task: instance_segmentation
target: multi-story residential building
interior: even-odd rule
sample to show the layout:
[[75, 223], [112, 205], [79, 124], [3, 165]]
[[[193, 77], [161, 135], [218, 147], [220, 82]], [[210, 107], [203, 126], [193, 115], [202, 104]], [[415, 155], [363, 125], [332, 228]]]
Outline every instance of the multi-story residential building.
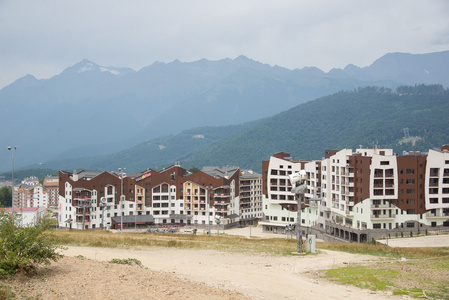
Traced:
[[263, 218], [262, 199], [262, 175], [251, 170], [242, 170], [239, 177], [240, 183], [240, 190], [239, 199], [240, 205], [238, 215], [239, 213], [240, 223], [243, 224], [249, 223], [252, 224], [255, 219], [259, 220]]
[[138, 174], [123, 174], [119, 172], [112, 172], [92, 173], [83, 171], [71, 173], [60, 171], [59, 176], [59, 226], [69, 228], [97, 228], [108, 227], [118, 229], [123, 221], [123, 228], [141, 225], [192, 225], [204, 227], [208, 224], [214, 224], [215, 218], [219, 216], [221, 224], [229, 225], [238, 221], [239, 192], [239, 168], [230, 169], [206, 168], [193, 174], [176, 165], [158, 171], [148, 169]]
[[59, 194], [59, 185], [58, 176], [49, 176], [51, 175], [44, 177], [43, 184], [44, 191], [45, 193], [46, 191], [48, 200], [47, 205], [50, 206], [58, 206]]
[[48, 199], [47, 192], [44, 188], [39, 182], [37, 177], [31, 176], [23, 180], [19, 186], [14, 186], [14, 197], [13, 195], [14, 203], [14, 207], [20, 208], [27, 207], [47, 207]]
[[[288, 173], [279, 174], [280, 166], [291, 165], [291, 169], [296, 172], [300, 169], [305, 169], [308, 175], [306, 201], [302, 208], [301, 224], [303, 233], [312, 232], [330, 239], [352, 241], [367, 241], [374, 237], [423, 232], [434, 227], [449, 227], [449, 146], [443, 146], [441, 151], [430, 150], [427, 155], [417, 152], [409, 152], [399, 156], [394, 154], [392, 150], [375, 147], [371, 149], [358, 149], [354, 152], [348, 148], [338, 151], [326, 150], [324, 159], [320, 161], [304, 162], [293, 161], [288, 154], [276, 154], [263, 164], [266, 186], [265, 190], [264, 207], [265, 216], [264, 230], [283, 232], [285, 225], [296, 222], [295, 216], [285, 216], [296, 210], [295, 201], [284, 200], [288, 195], [279, 201], [279, 184], [287, 180]], [[286, 190], [290, 191], [291, 187], [287, 185]], [[287, 202], [290, 206], [284, 207]]]
[[[283, 152], [279, 152], [270, 157], [270, 161], [262, 161], [262, 167], [263, 203], [264, 220], [258, 223], [266, 230], [277, 233], [285, 231], [286, 225], [296, 223], [296, 215], [297, 207], [297, 203], [294, 196], [291, 191], [292, 187], [288, 175], [296, 173], [304, 168], [305, 162], [296, 161], [291, 158], [289, 153]], [[306, 223], [305, 218], [302, 223]], [[302, 218], [306, 217], [305, 213]]]

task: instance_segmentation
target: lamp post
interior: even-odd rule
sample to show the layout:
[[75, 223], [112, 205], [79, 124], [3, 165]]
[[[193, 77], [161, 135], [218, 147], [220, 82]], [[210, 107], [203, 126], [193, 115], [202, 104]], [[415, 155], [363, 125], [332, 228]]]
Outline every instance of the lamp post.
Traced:
[[11, 191], [12, 209], [14, 209], [14, 151], [18, 149], [18, 147], [16, 146], [13, 147], [9, 146], [7, 148], [12, 154], [12, 189]]
[[121, 189], [120, 204], [121, 211], [120, 232], [123, 233], [123, 197], [124, 199], [123, 190], [123, 185], [124, 171], [126, 171], [126, 168], [118, 168], [118, 170], [120, 173], [121, 185]]

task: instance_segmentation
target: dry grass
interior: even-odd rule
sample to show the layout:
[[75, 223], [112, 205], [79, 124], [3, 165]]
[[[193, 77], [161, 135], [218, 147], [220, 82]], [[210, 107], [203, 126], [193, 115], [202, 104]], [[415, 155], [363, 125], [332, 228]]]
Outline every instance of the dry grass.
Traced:
[[250, 239], [242, 237], [230, 236], [223, 235], [217, 236], [172, 234], [139, 232], [127, 233], [113, 233], [109, 231], [91, 231], [69, 230], [55, 230], [53, 236], [53, 241], [60, 245], [66, 245], [115, 248], [118, 247], [124, 248], [131, 247], [173, 247], [185, 249], [206, 249], [231, 252], [260, 253], [283, 255], [290, 255], [296, 248], [296, 241], [283, 239]]

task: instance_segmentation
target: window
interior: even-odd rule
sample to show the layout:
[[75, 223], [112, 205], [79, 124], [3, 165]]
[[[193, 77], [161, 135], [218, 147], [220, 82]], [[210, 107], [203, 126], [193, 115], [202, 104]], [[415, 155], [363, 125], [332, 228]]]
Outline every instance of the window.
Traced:
[[413, 189], [407, 189], [406, 192], [408, 194], [414, 194], [415, 192], [415, 190]]
[[406, 203], [409, 204], [415, 204], [415, 199], [407, 199]]
[[389, 161], [381, 161], [380, 164], [383, 165], [389, 165]]
[[406, 227], [409, 228], [414, 228], [414, 223], [406, 223]]
[[406, 179], [406, 184], [414, 184], [415, 182], [415, 180], [413, 179]]
[[414, 174], [414, 169], [406, 169], [406, 174]]
[[438, 204], [438, 198], [431, 198], [429, 199], [431, 204]]
[[373, 229], [381, 229], [381, 223], [373, 223]]

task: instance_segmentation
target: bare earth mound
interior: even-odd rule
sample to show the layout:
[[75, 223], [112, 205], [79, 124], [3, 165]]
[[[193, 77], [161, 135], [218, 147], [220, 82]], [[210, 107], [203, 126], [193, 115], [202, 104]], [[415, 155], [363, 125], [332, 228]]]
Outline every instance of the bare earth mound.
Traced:
[[172, 274], [164, 272], [156, 272], [136, 266], [120, 265], [79, 258], [65, 257], [51, 266], [40, 269], [37, 274], [31, 277], [20, 275], [16, 276], [11, 280], [6, 281], [6, 285], [14, 287], [19, 299], [23, 298], [32, 299], [143, 299], [248, 299], [236, 293], [181, 279]]

